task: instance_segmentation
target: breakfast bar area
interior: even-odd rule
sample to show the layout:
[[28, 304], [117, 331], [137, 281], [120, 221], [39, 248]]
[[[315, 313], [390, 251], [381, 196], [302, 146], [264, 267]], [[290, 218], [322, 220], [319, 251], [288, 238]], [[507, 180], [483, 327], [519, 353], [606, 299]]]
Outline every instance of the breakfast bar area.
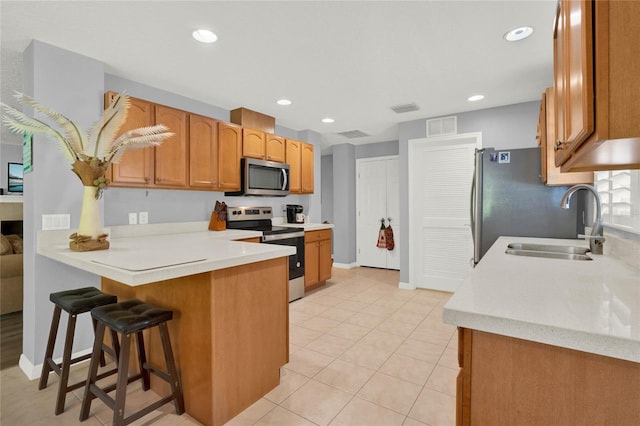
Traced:
[[[175, 228], [168, 225], [149, 228], [146, 235], [125, 236], [127, 227], [112, 229], [111, 246], [109, 250], [79, 253], [70, 251], [65, 245], [64, 234], [56, 231], [40, 232], [38, 244], [38, 254], [101, 276], [101, 291], [116, 295], [119, 301], [135, 298], [175, 312], [169, 326], [169, 331], [183, 388], [186, 412], [204, 425], [222, 425], [279, 384], [281, 367], [288, 362], [288, 257], [293, 248], [231, 240], [255, 237], [251, 231], [231, 231], [213, 232], [197, 229], [203, 224], [191, 224]], [[163, 365], [160, 337], [154, 334], [144, 335], [151, 364]], [[152, 378], [151, 388], [161, 396], [169, 392], [167, 383]]]

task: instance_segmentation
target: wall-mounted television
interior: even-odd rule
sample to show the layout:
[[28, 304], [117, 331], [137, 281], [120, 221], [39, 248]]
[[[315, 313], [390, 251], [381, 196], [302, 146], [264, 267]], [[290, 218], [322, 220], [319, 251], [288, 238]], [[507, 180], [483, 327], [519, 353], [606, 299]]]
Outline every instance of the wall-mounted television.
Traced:
[[23, 164], [21, 163], [13, 163], [9, 162], [8, 165], [8, 193], [23, 193], [23, 183], [24, 179]]

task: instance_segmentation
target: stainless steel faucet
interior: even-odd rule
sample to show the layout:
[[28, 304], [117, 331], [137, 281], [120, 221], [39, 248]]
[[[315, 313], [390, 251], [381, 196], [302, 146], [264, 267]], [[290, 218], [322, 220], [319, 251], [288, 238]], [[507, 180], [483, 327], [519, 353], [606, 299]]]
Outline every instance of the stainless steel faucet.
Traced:
[[576, 191], [580, 189], [591, 191], [595, 198], [596, 202], [596, 213], [590, 236], [584, 236], [584, 238], [588, 239], [591, 253], [596, 254], [603, 254], [603, 244], [605, 240], [603, 236], [602, 213], [602, 206], [600, 197], [597, 191], [593, 186], [585, 184], [577, 184], [568, 189], [561, 201], [561, 208], [568, 209], [570, 205], [571, 198]]

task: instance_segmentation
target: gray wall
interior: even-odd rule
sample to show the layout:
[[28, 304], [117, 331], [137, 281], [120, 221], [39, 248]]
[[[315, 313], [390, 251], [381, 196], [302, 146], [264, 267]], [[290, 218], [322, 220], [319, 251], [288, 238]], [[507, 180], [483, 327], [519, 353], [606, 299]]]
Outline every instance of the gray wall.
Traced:
[[[8, 162], [23, 163], [22, 150], [22, 145], [3, 143], [0, 146], [0, 188], [4, 188], [4, 193], [7, 194], [8, 184]], [[16, 135], [17, 139], [20, 137]]]
[[356, 229], [355, 210], [356, 206], [355, 193], [356, 188], [355, 175], [355, 146], [350, 144], [333, 145], [333, 208], [335, 229], [333, 233], [334, 257], [335, 262], [348, 265], [356, 261]]
[[[33, 148], [33, 171], [25, 176], [24, 211], [24, 299], [23, 322], [23, 355], [33, 364], [42, 363], [53, 307], [49, 300], [49, 293], [57, 291], [88, 286], [99, 286], [99, 277], [59, 263], [35, 254], [36, 240], [36, 230], [41, 229], [41, 214], [71, 213], [71, 226], [77, 228], [82, 197], [82, 183], [71, 171], [54, 141], [40, 135], [34, 135]], [[73, 117], [82, 127], [87, 128], [100, 117], [102, 109], [101, 101], [104, 90], [104, 68], [101, 62], [34, 40], [26, 50], [24, 56], [23, 90], [45, 105], [69, 117]], [[92, 342], [91, 321], [80, 320], [78, 326], [74, 350], [89, 348]], [[63, 332], [59, 334], [56, 356], [61, 356]], [[66, 317], [60, 327], [63, 331], [66, 326]]]

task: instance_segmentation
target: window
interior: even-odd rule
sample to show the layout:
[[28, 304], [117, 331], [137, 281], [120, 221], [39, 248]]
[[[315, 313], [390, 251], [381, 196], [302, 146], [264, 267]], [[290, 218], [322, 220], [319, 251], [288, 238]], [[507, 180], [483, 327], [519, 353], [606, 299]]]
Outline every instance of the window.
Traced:
[[611, 225], [631, 232], [640, 233], [640, 170], [616, 170], [612, 171], [603, 171], [595, 172], [595, 185], [601, 197], [603, 210], [603, 222], [607, 225]]

